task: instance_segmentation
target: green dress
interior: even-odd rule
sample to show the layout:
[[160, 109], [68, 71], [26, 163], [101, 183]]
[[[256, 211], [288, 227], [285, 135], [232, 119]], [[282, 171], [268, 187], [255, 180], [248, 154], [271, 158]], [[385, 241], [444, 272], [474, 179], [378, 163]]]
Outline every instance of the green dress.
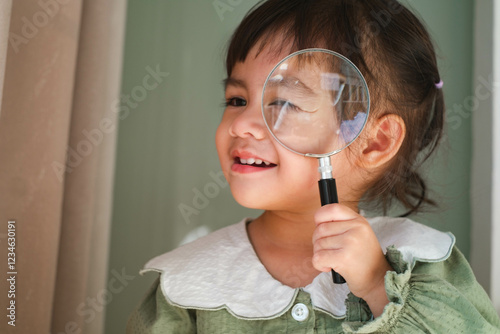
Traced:
[[306, 287], [294, 289], [278, 282], [267, 272], [255, 253], [246, 234], [246, 220], [218, 231], [151, 260], [140, 273], [155, 271], [161, 274], [139, 305], [130, 316], [127, 326], [127, 333], [260, 333], [489, 333], [500, 333], [500, 320], [487, 295], [477, 282], [465, 258], [454, 245], [455, 239], [450, 233], [443, 233], [403, 218], [376, 217], [368, 219], [394, 271], [388, 272], [385, 277], [386, 292], [390, 303], [386, 306], [382, 315], [374, 319], [367, 304], [350, 293], [346, 284], [338, 285], [332, 284], [330, 273], [321, 273]]

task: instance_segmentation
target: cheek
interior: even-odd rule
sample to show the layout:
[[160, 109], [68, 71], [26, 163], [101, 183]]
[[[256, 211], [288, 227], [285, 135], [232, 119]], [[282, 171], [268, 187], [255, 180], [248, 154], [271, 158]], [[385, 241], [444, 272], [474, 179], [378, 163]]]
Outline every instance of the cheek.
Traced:
[[347, 149], [331, 157], [333, 170], [333, 175], [336, 180], [338, 194], [340, 201], [351, 201], [358, 202], [363, 192], [363, 186], [366, 181], [361, 175], [359, 166], [356, 165], [355, 160], [356, 156], [352, 156], [352, 152], [347, 152]]
[[219, 155], [220, 155], [223, 142], [222, 141], [222, 132], [221, 125], [220, 123], [216, 131], [215, 138], [215, 142], [217, 151]]
[[215, 140], [216, 148], [219, 156], [219, 160], [221, 158], [223, 154], [225, 154], [229, 144], [229, 137], [227, 122], [224, 117], [223, 118], [216, 131]]
[[[318, 181], [321, 176], [318, 170], [319, 164], [318, 159], [298, 156], [298, 158], [288, 158], [282, 166], [283, 170], [282, 175], [286, 178], [286, 182], [290, 183], [289, 189], [293, 189], [293, 193], [300, 196], [302, 194], [303, 198], [319, 198], [319, 194]], [[333, 170], [333, 177], [336, 181], [340, 198], [351, 197], [351, 188], [352, 184], [356, 179], [356, 173], [357, 169], [343, 151], [330, 157]]]
[[350, 177], [348, 176], [359, 167], [356, 164], [356, 158], [357, 152], [354, 148], [354, 143], [349, 147], [344, 149], [340, 152], [330, 157], [333, 171], [334, 178], [339, 178]]
[[215, 142], [220, 166], [223, 173], [228, 181], [229, 174], [231, 166], [232, 160], [229, 153], [230, 147], [230, 140], [231, 138], [228, 132], [227, 124], [222, 120], [218, 127], [216, 131], [215, 138]]
[[281, 156], [280, 161], [280, 167], [281, 171], [280, 175], [282, 176], [281, 182], [288, 184], [289, 188], [294, 189], [293, 193], [299, 194], [301, 193], [306, 194], [310, 194], [312, 189], [317, 192], [317, 182], [320, 177], [318, 170], [318, 162], [316, 158], [304, 157], [288, 151], [286, 157]]

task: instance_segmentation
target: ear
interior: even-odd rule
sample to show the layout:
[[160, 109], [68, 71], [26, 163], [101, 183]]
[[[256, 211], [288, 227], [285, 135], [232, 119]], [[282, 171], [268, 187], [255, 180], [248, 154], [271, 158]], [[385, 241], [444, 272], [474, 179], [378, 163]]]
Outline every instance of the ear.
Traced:
[[397, 153], [401, 146], [406, 134], [406, 127], [404, 122], [401, 117], [395, 114], [387, 114], [377, 119], [368, 127], [367, 138], [364, 142], [364, 147], [362, 148], [361, 161], [362, 165], [366, 168], [375, 168], [381, 166], [392, 159]]

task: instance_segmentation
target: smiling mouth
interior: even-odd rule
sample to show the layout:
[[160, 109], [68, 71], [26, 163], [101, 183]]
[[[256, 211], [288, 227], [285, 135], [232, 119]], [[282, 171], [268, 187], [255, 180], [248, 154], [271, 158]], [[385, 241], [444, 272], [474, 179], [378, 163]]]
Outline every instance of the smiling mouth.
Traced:
[[255, 167], [266, 168], [276, 167], [277, 165], [273, 163], [266, 161], [258, 159], [251, 158], [247, 159], [242, 159], [238, 157], [237, 156], [234, 160], [235, 164], [251, 166]]

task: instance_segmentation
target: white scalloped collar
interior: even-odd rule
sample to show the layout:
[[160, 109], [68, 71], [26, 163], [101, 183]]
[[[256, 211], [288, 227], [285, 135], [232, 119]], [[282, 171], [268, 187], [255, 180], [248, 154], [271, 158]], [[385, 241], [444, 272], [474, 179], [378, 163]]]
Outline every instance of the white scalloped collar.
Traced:
[[[270, 319], [284, 314], [291, 306], [299, 290], [282, 284], [271, 276], [259, 260], [249, 240], [246, 229], [247, 218], [237, 224], [226, 227], [174, 250], [154, 258], [147, 263], [141, 272], [156, 271], [161, 273], [160, 284], [165, 297], [171, 304], [184, 308], [215, 310], [225, 308], [236, 317], [246, 319]], [[429, 262], [439, 262], [448, 258], [455, 242], [454, 236], [402, 218], [377, 217], [367, 219], [375, 232], [384, 251], [392, 245], [401, 252], [403, 259], [413, 267], [416, 261]], [[328, 313], [337, 318], [345, 317], [346, 310], [345, 303], [349, 290], [346, 284], [339, 285], [333, 284], [330, 273], [321, 273], [308, 285], [302, 289], [310, 294], [312, 303], [314, 308]]]

